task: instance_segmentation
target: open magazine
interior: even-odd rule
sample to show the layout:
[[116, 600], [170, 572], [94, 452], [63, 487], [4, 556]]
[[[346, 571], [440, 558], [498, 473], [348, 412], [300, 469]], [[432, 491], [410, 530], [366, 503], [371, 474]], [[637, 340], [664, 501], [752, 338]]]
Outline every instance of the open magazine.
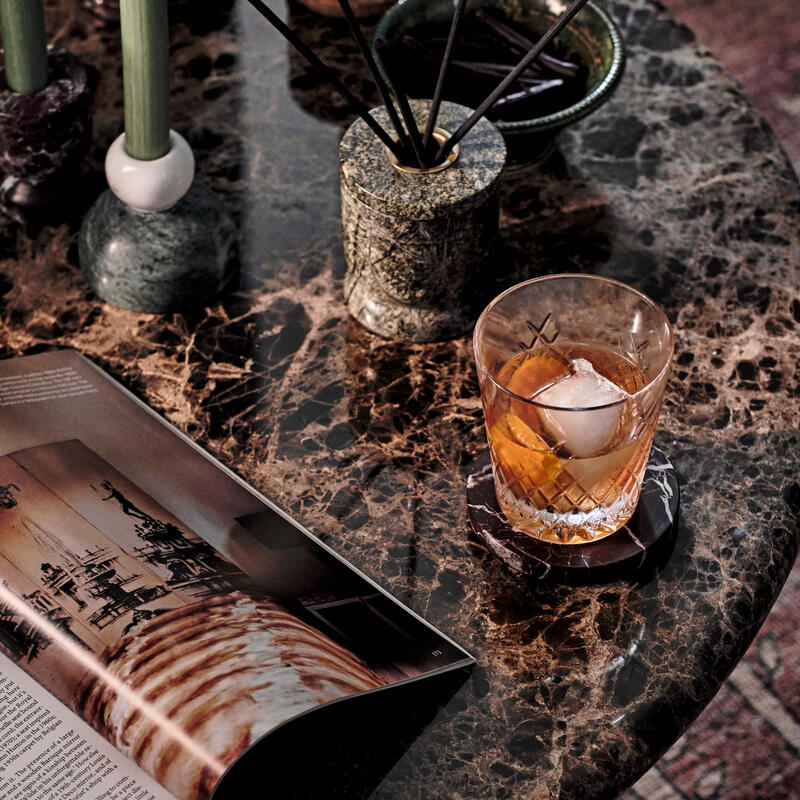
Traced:
[[[0, 799], [68, 798], [96, 800], [203, 800], [223, 791], [239, 764], [252, 763], [254, 749], [268, 752], [294, 720], [304, 719], [306, 733], [333, 707], [363, 710], [365, 695], [408, 697], [416, 685], [474, 663], [466, 652], [398, 602], [77, 353], [62, 350], [0, 362]], [[124, 764], [81, 720], [150, 776]]]

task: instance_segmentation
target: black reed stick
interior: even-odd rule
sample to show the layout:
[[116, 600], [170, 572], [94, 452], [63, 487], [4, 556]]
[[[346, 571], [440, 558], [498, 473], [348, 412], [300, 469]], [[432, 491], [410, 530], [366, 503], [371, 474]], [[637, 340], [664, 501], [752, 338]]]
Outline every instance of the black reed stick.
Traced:
[[438, 150], [434, 163], [440, 163], [450, 153], [452, 149], [486, 113], [503, 94], [508, 87], [523, 73], [539, 54], [561, 31], [581, 9], [586, 4], [587, 0], [573, 0], [561, 16], [555, 20], [551, 26], [528, 53], [509, 74], [475, 110]]
[[476, 18], [490, 27], [496, 33], [508, 44], [514, 47], [522, 50], [523, 54], [528, 52], [534, 45], [533, 41], [507, 26], [483, 9], [478, 9], [475, 13]]
[[458, 29], [466, 7], [466, 0], [458, 0], [454, 13], [446, 46], [431, 105], [422, 144], [423, 151], [427, 153], [438, 116], [440, 107], [445, 80], [451, 60]]
[[261, 0], [248, 0], [253, 7], [290, 42], [320, 76], [332, 84], [353, 110], [370, 128], [375, 134], [395, 155], [398, 159], [402, 160], [404, 156], [402, 149], [398, 143], [394, 141], [371, 115], [366, 105], [353, 95], [334, 73], [323, 63], [293, 30], [288, 26]]
[[374, 42], [376, 54], [381, 60], [392, 92], [397, 100], [412, 146], [420, 168], [425, 168], [428, 164], [425, 158], [418, 126], [411, 110], [406, 94], [393, 79], [386, 65], [386, 61], [382, 55], [385, 50], [386, 41], [378, 37]]
[[492, 107], [492, 110], [503, 109], [527, 100], [536, 95], [561, 87], [564, 83], [564, 79], [560, 78], [556, 78], [549, 80], [539, 80], [535, 84], [527, 86], [520, 91], [506, 95], [498, 99]]
[[[451, 66], [478, 75], [500, 78], [504, 78], [513, 68], [514, 66], [495, 62], [464, 61], [457, 59], [451, 59]], [[417, 51], [425, 60], [439, 62], [440, 58], [436, 53], [418, 40], [406, 34], [402, 36], [401, 41], [407, 49]], [[539, 84], [544, 78], [544, 73], [533, 63], [524, 74], [519, 76], [518, 81], [521, 85]]]
[[[483, 22], [489, 27], [503, 40], [515, 49], [525, 54], [534, 46], [534, 42], [499, 20], [484, 9], [478, 9], [475, 13], [476, 18]], [[571, 62], [561, 60], [541, 52], [538, 58], [541, 64], [548, 66], [553, 72], [570, 77], [576, 76], [579, 70], [579, 66]]]
[[[510, 65], [488, 62], [465, 62], [454, 58], [452, 65], [474, 73], [502, 79], [510, 73], [513, 67]], [[525, 74], [519, 76], [517, 80], [522, 85], [526, 85], [532, 83], [537, 83], [544, 79], [543, 74], [539, 71], [534, 71], [530, 67]]]
[[379, 92], [391, 122], [397, 133], [400, 142], [406, 149], [410, 149], [410, 142], [407, 137], [397, 112], [392, 101], [390, 93], [373, 57], [372, 52], [365, 38], [348, 0], [338, 0], [339, 5], [348, 24], [352, 35], [364, 58]]

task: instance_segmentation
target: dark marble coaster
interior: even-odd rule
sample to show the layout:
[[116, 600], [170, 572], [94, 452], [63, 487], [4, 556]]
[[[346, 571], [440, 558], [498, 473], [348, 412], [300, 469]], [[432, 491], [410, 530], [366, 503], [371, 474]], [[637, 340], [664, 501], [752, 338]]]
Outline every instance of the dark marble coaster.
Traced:
[[671, 527], [679, 506], [679, 488], [674, 468], [661, 450], [653, 446], [646, 468], [639, 505], [628, 524], [615, 533], [594, 543], [569, 545], [560, 545], [542, 541], [512, 528], [501, 511], [496, 498], [490, 458], [488, 449], [479, 457], [467, 479], [467, 507], [469, 520], [475, 533], [494, 553], [514, 570], [541, 579], [554, 568], [561, 570], [583, 570], [624, 565], [634, 569], [643, 564], [649, 550]]

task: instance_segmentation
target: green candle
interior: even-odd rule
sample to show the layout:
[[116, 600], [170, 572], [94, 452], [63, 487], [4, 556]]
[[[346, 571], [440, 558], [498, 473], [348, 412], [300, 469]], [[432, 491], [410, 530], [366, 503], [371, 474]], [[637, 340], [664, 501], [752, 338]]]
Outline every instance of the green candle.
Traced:
[[121, 0], [120, 7], [122, 42], [125, 119], [125, 149], [133, 159], [152, 160], [163, 156], [170, 150], [169, 137], [170, 118], [169, 97], [169, 51], [167, 0]]
[[44, 88], [47, 82], [48, 68], [43, 6], [42, 0], [0, 0], [0, 21], [3, 43], [7, 84], [10, 89], [21, 94], [32, 94]]

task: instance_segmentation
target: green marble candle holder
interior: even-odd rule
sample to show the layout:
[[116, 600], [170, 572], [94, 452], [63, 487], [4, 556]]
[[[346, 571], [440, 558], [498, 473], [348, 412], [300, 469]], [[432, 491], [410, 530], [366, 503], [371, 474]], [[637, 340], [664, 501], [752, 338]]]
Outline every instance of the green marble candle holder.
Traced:
[[142, 212], [128, 206], [108, 190], [102, 193], [90, 210], [82, 225], [79, 243], [79, 257], [86, 281], [100, 298], [121, 308], [148, 313], [163, 313], [201, 307], [220, 295], [236, 274], [236, 226], [214, 194], [202, 185], [194, 184], [175, 206], [161, 212]]
[[125, 309], [150, 313], [164, 313], [201, 307], [218, 297], [234, 279], [237, 271], [237, 239], [235, 223], [215, 194], [194, 181], [194, 158], [188, 143], [171, 130], [169, 152], [161, 158], [150, 161], [135, 159], [126, 153], [124, 133], [109, 148], [105, 164], [110, 189], [101, 194], [82, 222], [79, 243], [79, 259], [87, 282], [101, 299]]
[[[370, 331], [388, 338], [417, 342], [435, 341], [462, 335], [473, 327], [483, 300], [482, 291], [498, 231], [499, 209], [498, 190], [507, 152], [501, 134], [484, 118], [461, 141], [458, 156], [444, 168], [426, 172], [409, 170], [393, 163], [388, 150], [360, 119], [351, 125], [340, 144], [340, 166], [344, 252], [346, 263], [345, 296], [349, 312]], [[471, 113], [466, 107], [443, 102], [437, 124], [444, 131], [453, 132]], [[417, 123], [422, 127], [427, 119], [428, 101], [411, 101]], [[371, 112], [386, 130], [391, 124], [383, 107]]]

